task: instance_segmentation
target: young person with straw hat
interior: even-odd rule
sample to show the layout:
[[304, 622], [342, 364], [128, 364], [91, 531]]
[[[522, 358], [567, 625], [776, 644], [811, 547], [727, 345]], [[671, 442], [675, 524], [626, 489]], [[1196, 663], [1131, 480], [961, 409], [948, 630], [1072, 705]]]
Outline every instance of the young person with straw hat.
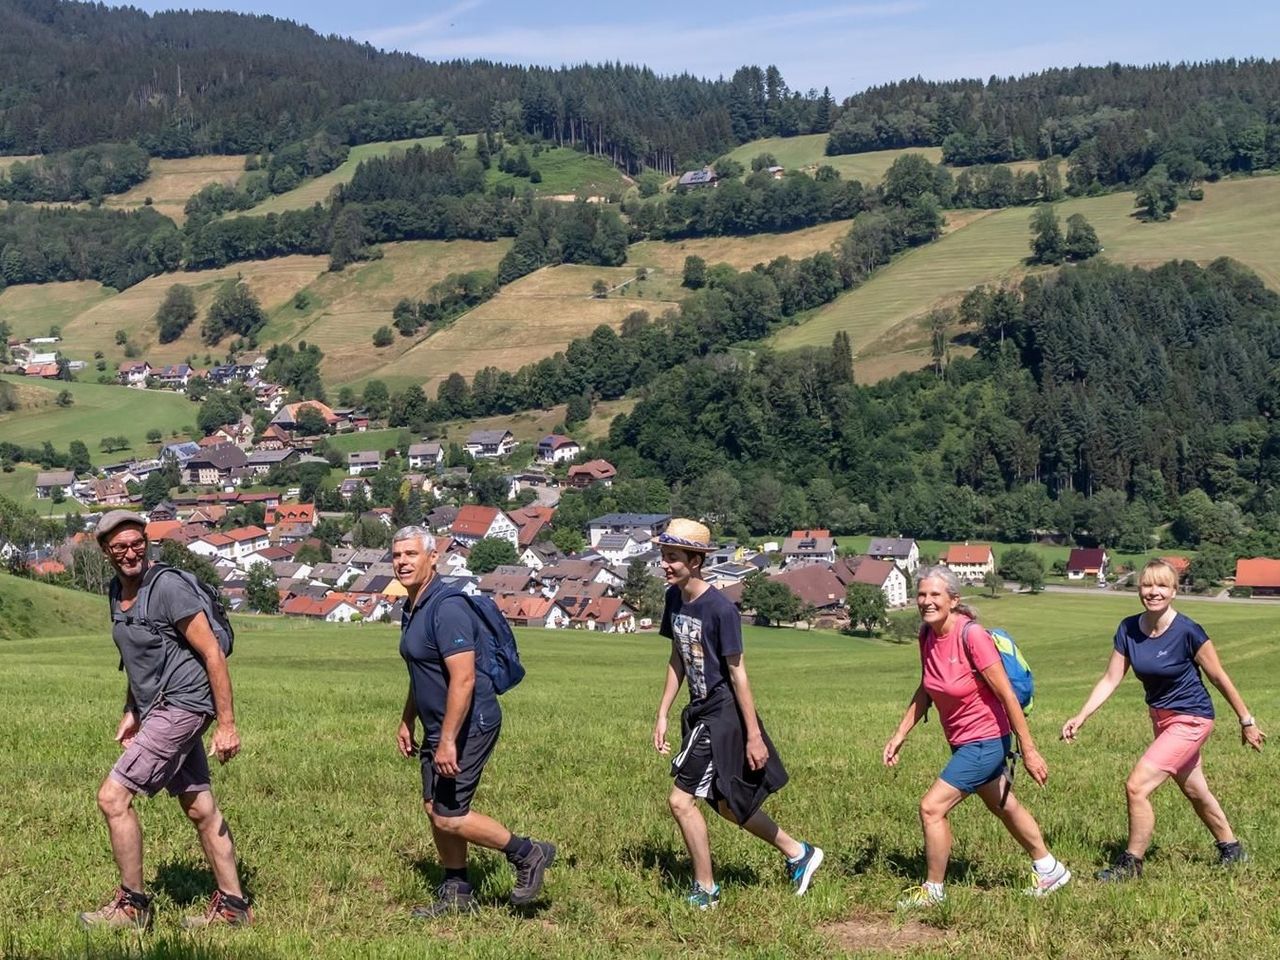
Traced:
[[668, 589], [660, 633], [673, 642], [653, 735], [653, 747], [664, 756], [671, 752], [667, 736], [668, 713], [682, 683], [688, 680], [691, 701], [681, 715], [682, 743], [670, 767], [675, 783], [668, 802], [693, 862], [694, 882], [687, 902], [701, 910], [712, 909], [719, 903], [720, 889], [714, 878], [707, 825], [695, 801], [702, 797], [726, 819], [774, 846], [784, 856], [795, 895], [804, 895], [824, 857], [822, 849], [793, 839], [760, 809], [765, 799], [786, 784], [788, 776], [756, 712], [745, 666], [739, 614], [734, 605], [702, 578], [703, 563], [714, 547], [708, 528], [694, 520], [676, 518], [656, 540]]

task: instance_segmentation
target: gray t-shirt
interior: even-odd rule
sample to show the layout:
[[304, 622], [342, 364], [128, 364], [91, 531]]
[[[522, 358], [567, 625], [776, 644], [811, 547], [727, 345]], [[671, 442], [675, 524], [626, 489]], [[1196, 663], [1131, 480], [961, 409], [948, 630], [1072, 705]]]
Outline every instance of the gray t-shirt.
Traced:
[[119, 587], [112, 591], [112, 637], [120, 653], [121, 667], [126, 673], [134, 704], [141, 719], [161, 703], [212, 716], [216, 713], [205, 664], [179, 633], [176, 623], [205, 609], [202, 600], [183, 574], [172, 570], [157, 574], [151, 585], [141, 589], [130, 610], [122, 611], [115, 599]]

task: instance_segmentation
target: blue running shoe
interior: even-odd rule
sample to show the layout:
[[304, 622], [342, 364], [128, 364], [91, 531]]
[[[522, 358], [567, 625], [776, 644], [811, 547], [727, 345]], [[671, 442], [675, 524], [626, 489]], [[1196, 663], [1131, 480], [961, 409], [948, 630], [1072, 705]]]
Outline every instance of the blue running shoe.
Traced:
[[803, 896], [809, 887], [812, 877], [823, 861], [824, 853], [822, 849], [806, 843], [802, 843], [803, 851], [799, 859], [787, 861], [791, 882], [795, 890], [795, 896]]
[[712, 889], [708, 890], [695, 880], [687, 900], [690, 905], [700, 910], [711, 910], [717, 908], [720, 898], [720, 886], [716, 883]]

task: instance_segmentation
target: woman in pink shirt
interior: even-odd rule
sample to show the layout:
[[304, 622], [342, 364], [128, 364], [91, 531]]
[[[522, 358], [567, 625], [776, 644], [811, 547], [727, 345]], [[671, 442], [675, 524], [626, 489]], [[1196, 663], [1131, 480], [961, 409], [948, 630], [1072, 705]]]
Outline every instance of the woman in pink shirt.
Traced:
[[960, 601], [961, 587], [954, 573], [944, 565], [923, 568], [917, 576], [917, 605], [923, 622], [920, 634], [922, 678], [897, 729], [884, 747], [883, 760], [888, 767], [897, 765], [901, 748], [912, 728], [924, 718], [931, 703], [937, 707], [943, 730], [953, 752], [949, 762], [919, 803], [924, 836], [927, 880], [898, 902], [902, 908], [931, 906], [945, 899], [944, 880], [952, 842], [948, 814], [965, 798], [975, 792], [1033, 859], [1034, 882], [1027, 894], [1043, 897], [1068, 883], [1071, 872], [1050, 854], [1035, 819], [1014, 797], [1005, 762], [1011, 751], [1011, 730], [1018, 736], [1024, 765], [1036, 784], [1045, 784], [1049, 769], [1036, 748], [1022, 710], [990, 635], [977, 622], [973, 611]]

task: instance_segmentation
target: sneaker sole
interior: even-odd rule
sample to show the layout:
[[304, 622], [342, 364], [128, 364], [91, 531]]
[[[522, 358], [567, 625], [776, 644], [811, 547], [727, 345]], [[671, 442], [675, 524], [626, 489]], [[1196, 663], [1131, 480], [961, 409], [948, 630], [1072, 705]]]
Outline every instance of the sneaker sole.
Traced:
[[806, 893], [810, 885], [811, 879], [823, 862], [825, 855], [821, 848], [813, 847], [810, 859], [796, 886], [795, 895], [802, 896]]
[[1025, 891], [1027, 895], [1038, 898], [1046, 896], [1066, 885], [1072, 879], [1072, 875], [1069, 870], [1064, 868], [1062, 876], [1046, 887], [1036, 886]]
[[544, 860], [534, 879], [534, 884], [530, 893], [519, 896], [513, 891], [508, 901], [514, 906], [525, 906], [535, 901], [541, 893], [545, 878], [545, 871], [552, 866], [556, 858], [557, 849], [554, 843], [538, 841], [537, 846], [542, 851]]

